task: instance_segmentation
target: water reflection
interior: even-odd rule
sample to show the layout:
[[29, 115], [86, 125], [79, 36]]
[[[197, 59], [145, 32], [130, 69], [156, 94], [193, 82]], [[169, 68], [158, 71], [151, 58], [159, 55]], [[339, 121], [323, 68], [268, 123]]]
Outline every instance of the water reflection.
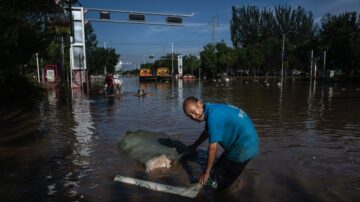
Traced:
[[93, 143], [95, 137], [93, 131], [95, 129], [94, 125], [90, 111], [90, 107], [89, 100], [81, 98], [77, 92], [73, 92], [73, 113], [75, 125], [73, 129], [76, 140], [73, 152], [74, 156], [73, 163], [77, 165], [85, 166], [90, 165], [90, 156], [92, 151]]
[[178, 87], [177, 85], [178, 91], [178, 103], [180, 104], [182, 103], [184, 98], [183, 97], [183, 81], [182, 79], [178, 79]]
[[[359, 102], [360, 92], [353, 86], [340, 87], [319, 83], [300, 80], [285, 80], [279, 85], [279, 79], [255, 80], [251, 77], [226, 83], [207, 81], [186, 81], [138, 83], [137, 78], [124, 78], [125, 94], [119, 97], [108, 97], [98, 94], [96, 88], [90, 97], [73, 92], [52, 90], [34, 109], [23, 109], [1, 110], [0, 122], [1, 130], [0, 149], [1, 177], [0, 198], [6, 200], [31, 201], [74, 201], [78, 200], [93, 201], [183, 201], [183, 198], [111, 182], [116, 173], [174, 185], [184, 186], [190, 184], [189, 175], [181, 165], [175, 165], [171, 170], [158, 172], [148, 175], [144, 173], [144, 169], [118, 150], [117, 143], [122, 134], [129, 130], [143, 129], [165, 132], [173, 138], [189, 145], [198, 137], [204, 126], [190, 120], [184, 115], [181, 104], [184, 98], [191, 96], [201, 97], [204, 101], [217, 102], [227, 102], [243, 108], [252, 117], [260, 137], [260, 156], [249, 163], [239, 183], [227, 194], [214, 200], [251, 201], [357, 201], [360, 178], [358, 172], [360, 168], [359, 148], [360, 134], [360, 109]], [[188, 162], [193, 176], [198, 176], [202, 171], [196, 163]], [[154, 94], [140, 99], [133, 95], [139, 88]], [[199, 148], [206, 150], [206, 143]], [[197, 200], [208, 201], [200, 196]]]

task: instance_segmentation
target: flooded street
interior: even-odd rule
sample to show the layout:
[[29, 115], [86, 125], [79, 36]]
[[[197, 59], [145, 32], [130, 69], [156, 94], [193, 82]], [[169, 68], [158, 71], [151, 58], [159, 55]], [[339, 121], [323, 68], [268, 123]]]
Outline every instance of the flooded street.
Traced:
[[[183, 113], [182, 102], [187, 96], [195, 96], [209, 102], [226, 102], [240, 107], [250, 115], [258, 132], [260, 141], [260, 156], [250, 162], [241, 176], [241, 180], [226, 194], [212, 198], [217, 201], [360, 201], [360, 86], [339, 86], [299, 80], [288, 79], [281, 84], [277, 79], [261, 80], [247, 79], [232, 81], [225, 83], [190, 81], [180, 81], [157, 83], [139, 83], [138, 78], [124, 78], [124, 92], [123, 96], [107, 97], [98, 93], [99, 88], [94, 85], [89, 96], [82, 95], [80, 91], [74, 91], [66, 98], [68, 93], [50, 89], [46, 98], [35, 105], [1, 108], [0, 115], [0, 201], [174, 201], [185, 201], [190, 199], [148, 190], [134, 186], [113, 182], [113, 178], [118, 174], [179, 186], [188, 186], [192, 179], [181, 165], [169, 169], [147, 174], [142, 167], [119, 150], [117, 144], [122, 135], [127, 131], [141, 129], [166, 133], [173, 138], [189, 144], [196, 140], [204, 127], [204, 123], [197, 123], [187, 118]], [[200, 176], [206, 156], [199, 162], [188, 162], [195, 177]], [[141, 97], [133, 96], [139, 88], [152, 94]], [[210, 200], [202, 193], [194, 200], [207, 201]], [[208, 144], [202, 144], [199, 153], [203, 156]]]

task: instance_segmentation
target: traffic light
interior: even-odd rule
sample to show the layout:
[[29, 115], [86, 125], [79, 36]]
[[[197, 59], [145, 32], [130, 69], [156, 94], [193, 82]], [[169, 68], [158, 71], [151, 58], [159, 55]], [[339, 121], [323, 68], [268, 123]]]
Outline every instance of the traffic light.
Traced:
[[104, 19], [109, 20], [110, 18], [110, 13], [109, 12], [101, 11], [100, 14], [100, 19]]
[[130, 21], [145, 21], [145, 15], [141, 14], [136, 14], [130, 13], [132, 14], [128, 14], [130, 15], [128, 16]]
[[181, 24], [183, 20], [182, 18], [175, 16], [170, 16], [166, 18], [166, 22], [169, 23]]

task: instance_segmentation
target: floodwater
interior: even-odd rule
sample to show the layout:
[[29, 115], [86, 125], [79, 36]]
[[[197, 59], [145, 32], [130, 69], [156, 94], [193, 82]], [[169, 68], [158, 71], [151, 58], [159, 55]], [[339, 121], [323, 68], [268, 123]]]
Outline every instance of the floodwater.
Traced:
[[[245, 110], [252, 118], [260, 137], [260, 156], [249, 163], [240, 178], [227, 193], [210, 197], [205, 193], [201, 193], [195, 200], [204, 201], [360, 201], [360, 86], [340, 86], [289, 79], [280, 84], [278, 80], [261, 80], [247, 79], [232, 81], [225, 83], [195, 81], [191, 82], [177, 81], [166, 83], [139, 83], [137, 78], [124, 78], [124, 92], [123, 96], [107, 97], [98, 93], [99, 88], [94, 85], [89, 96], [82, 94], [78, 91], [64, 92], [57, 90], [50, 90], [45, 99], [34, 105], [2, 108], [0, 112], [0, 201], [181, 201], [194, 200], [144, 189], [134, 186], [113, 182], [114, 176], [118, 174], [179, 186], [187, 186], [199, 175], [206, 160], [206, 155], [197, 162], [189, 162], [188, 166], [193, 173], [192, 177], [181, 165], [147, 174], [141, 166], [118, 150], [117, 143], [125, 131], [141, 129], [165, 132], [173, 138], [190, 145], [198, 136], [205, 125], [189, 120], [182, 112], [182, 101], [188, 96], [196, 96], [206, 101], [231, 103]], [[138, 97], [133, 95], [140, 88], [152, 94], [148, 96]], [[206, 153], [206, 142], [200, 148], [200, 156]]]

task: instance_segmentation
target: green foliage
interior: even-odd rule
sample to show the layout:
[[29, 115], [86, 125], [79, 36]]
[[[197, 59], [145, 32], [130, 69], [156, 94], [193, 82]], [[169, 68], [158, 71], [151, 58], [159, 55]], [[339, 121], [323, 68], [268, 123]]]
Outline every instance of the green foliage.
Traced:
[[261, 36], [260, 29], [260, 22], [261, 14], [259, 8], [255, 6], [243, 6], [239, 8], [233, 7], [232, 10], [232, 19], [230, 23], [231, 25], [231, 38], [235, 47], [239, 47], [241, 46], [245, 47], [250, 44], [255, 43], [259, 41]]
[[119, 72], [123, 75], [139, 75], [139, 69], [132, 69], [134, 70], [121, 71]]
[[197, 75], [201, 62], [199, 58], [193, 55], [190, 54], [188, 55], [183, 56], [183, 72], [184, 76], [186, 74]]
[[104, 72], [104, 68], [106, 68], [107, 72], [112, 73], [116, 72], [115, 71], [115, 67], [119, 60], [120, 55], [116, 53], [115, 49], [111, 48], [99, 48], [99, 47], [92, 51], [90, 57], [88, 57], [89, 66], [89, 74], [103, 74]]
[[169, 53], [164, 56], [163, 56], [159, 59], [154, 61], [154, 64], [152, 66], [152, 70], [155, 71], [156, 71], [156, 68], [161, 67], [168, 67], [170, 70], [171, 72], [172, 62], [172, 58], [173, 60], [173, 64], [175, 73], [177, 70], [177, 54], [173, 54], [173, 57], [171, 53]]
[[217, 70], [216, 64], [217, 64], [216, 50], [216, 46], [213, 44], [207, 44], [206, 46], [205, 44], [203, 51], [202, 50], [200, 54], [201, 60], [201, 67], [204, 73], [210, 74], [209, 76], [215, 77]]
[[271, 10], [266, 8], [260, 9], [255, 6], [244, 6], [240, 7], [232, 7], [232, 18], [230, 23], [231, 37], [232, 41], [237, 53], [235, 60], [235, 69], [248, 69], [252, 68], [261, 69], [271, 74], [276, 74], [281, 64], [281, 56], [282, 38], [285, 34], [285, 68], [289, 68], [306, 69], [309, 53], [315, 43], [312, 43], [315, 39], [317, 28], [314, 22], [312, 13], [299, 6], [294, 9], [288, 6], [278, 6]]
[[236, 60], [235, 53], [232, 48], [228, 47], [225, 43], [224, 41], [221, 42], [216, 44], [216, 48], [217, 66], [217, 72], [222, 72], [222, 70], [226, 69], [226, 72], [229, 72], [229, 68], [232, 67]]
[[107, 48], [107, 49], [100, 47], [98, 47], [98, 43], [96, 35], [90, 23], [87, 23], [85, 26], [86, 51], [87, 59], [87, 66], [89, 71], [89, 75], [96, 74], [104, 74], [104, 68], [106, 68], [107, 72], [112, 73], [114, 73], [116, 64], [119, 62], [120, 55], [116, 53], [115, 49], [111, 48]]
[[63, 10], [60, 5], [55, 4], [55, 1], [28, 0], [30, 1], [15, 0], [11, 1], [1, 1], [0, 6], [0, 25], [2, 29], [0, 37], [0, 71], [7, 72], [19, 72], [19, 67], [28, 62], [33, 54], [36, 52], [46, 49], [56, 36], [56, 30], [54, 26], [48, 23], [48, 17], [55, 14], [59, 13]]
[[329, 65], [333, 68], [337, 69], [341, 69], [348, 75], [353, 74], [355, 70], [359, 71], [360, 67], [360, 12], [358, 16], [356, 12], [347, 12], [342, 14], [336, 16], [336, 15], [327, 14], [322, 18], [321, 23], [320, 38], [320, 42], [323, 47], [327, 49], [328, 60]]
[[[69, 35], [67, 25], [68, 21], [64, 20], [64, 8], [66, 4], [66, 0], [58, 1], [28, 0], [27, 1], [19, 0], [13, 0], [9, 1], [0, 1], [0, 24], [1, 28], [0, 43], [0, 75], [1, 97], [11, 100], [15, 98], [19, 100], [23, 98], [25, 102], [35, 97], [41, 93], [40, 89], [35, 83], [28, 81], [34, 79], [36, 66], [35, 53], [39, 52], [39, 57], [43, 58], [43, 63], [60, 64], [60, 59], [59, 41], [60, 36], [64, 36]], [[58, 26], [59, 19], [62, 19], [62, 26]], [[65, 52], [65, 60], [69, 61], [67, 55], [69, 54]], [[71, 3], [77, 2], [75, 0]]]
[[[183, 56], [183, 74], [196, 74], [200, 66], [200, 59], [193, 55], [190, 54], [188, 55]], [[149, 63], [141, 64], [141, 67], [146, 67], [152, 69], [152, 72], [156, 72], [156, 69], [160, 67], [168, 67], [171, 72], [172, 60], [172, 55], [173, 54], [169, 53], [165, 55], [154, 61], [154, 63]], [[174, 53], [173, 57], [174, 73], [178, 73], [177, 71], [178, 67], [177, 58], [178, 54]]]
[[140, 67], [141, 68], [147, 68], [154, 69], [154, 64], [150, 63], [143, 63], [145, 64], [141, 64]]

